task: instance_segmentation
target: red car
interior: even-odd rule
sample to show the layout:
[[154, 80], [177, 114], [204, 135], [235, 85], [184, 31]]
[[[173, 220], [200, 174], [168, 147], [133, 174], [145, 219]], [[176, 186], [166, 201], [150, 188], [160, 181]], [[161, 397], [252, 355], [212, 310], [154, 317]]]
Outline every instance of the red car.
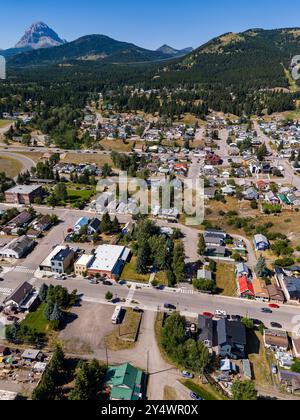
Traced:
[[203, 315], [204, 316], [210, 318], [214, 318], [214, 315], [213, 314], [208, 312], [204, 312]]
[[275, 304], [271, 304], [268, 306], [272, 309], [280, 309], [280, 306]]

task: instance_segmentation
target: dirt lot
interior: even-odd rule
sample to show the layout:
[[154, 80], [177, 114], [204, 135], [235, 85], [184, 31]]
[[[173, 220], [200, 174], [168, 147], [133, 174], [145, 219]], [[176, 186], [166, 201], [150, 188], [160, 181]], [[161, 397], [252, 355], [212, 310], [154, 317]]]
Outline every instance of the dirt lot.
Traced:
[[92, 303], [83, 302], [81, 307], [74, 307], [69, 317], [70, 321], [66, 327], [61, 333], [59, 337], [63, 343], [64, 348], [67, 353], [76, 354], [85, 354], [92, 353], [104, 347], [104, 338], [113, 331], [115, 327], [110, 321], [114, 311], [114, 306], [103, 305]]

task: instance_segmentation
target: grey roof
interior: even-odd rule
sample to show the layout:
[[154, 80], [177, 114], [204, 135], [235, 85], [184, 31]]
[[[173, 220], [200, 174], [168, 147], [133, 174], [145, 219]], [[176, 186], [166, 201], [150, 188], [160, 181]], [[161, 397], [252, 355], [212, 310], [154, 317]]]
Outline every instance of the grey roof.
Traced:
[[300, 278], [284, 276], [283, 281], [292, 299], [300, 299]]
[[254, 240], [256, 244], [258, 244], [262, 242], [263, 243], [269, 244], [269, 242], [267, 238], [265, 238], [267, 237], [261, 234], [258, 234], [254, 236]]
[[213, 244], [220, 246], [224, 243], [223, 238], [211, 235], [207, 235], [206, 237], [205, 235], [205, 243], [208, 244], [212, 243]]
[[251, 365], [249, 359], [245, 359], [242, 361], [244, 374], [246, 378], [252, 379], [252, 374]]
[[40, 185], [35, 185], [31, 184], [33, 185], [19, 185], [12, 188], [6, 191], [6, 193], [21, 194], [29, 194], [35, 191], [40, 188]]
[[198, 327], [200, 332], [199, 336], [199, 340], [203, 342], [206, 341], [210, 341], [212, 344], [213, 338], [213, 319], [209, 317], [207, 317], [203, 315], [199, 315], [198, 318]]
[[23, 301], [33, 289], [33, 286], [27, 282], [25, 282], [19, 286], [10, 296], [6, 298], [4, 302], [12, 301], [19, 305], [23, 302]]
[[212, 272], [209, 271], [204, 269], [198, 270], [197, 274], [197, 278], [200, 279], [205, 279], [212, 280]]
[[236, 265], [236, 269], [237, 273], [248, 273], [249, 275], [249, 269], [246, 264], [242, 263], [239, 263]]
[[230, 321], [224, 318], [219, 320], [217, 324], [218, 343], [219, 345], [226, 344], [233, 345], [235, 344], [246, 345], [247, 341], [246, 338], [246, 330], [244, 325], [239, 321]]
[[40, 350], [30, 349], [26, 349], [22, 354], [22, 358], [34, 360], [37, 359], [37, 358], [41, 352]]

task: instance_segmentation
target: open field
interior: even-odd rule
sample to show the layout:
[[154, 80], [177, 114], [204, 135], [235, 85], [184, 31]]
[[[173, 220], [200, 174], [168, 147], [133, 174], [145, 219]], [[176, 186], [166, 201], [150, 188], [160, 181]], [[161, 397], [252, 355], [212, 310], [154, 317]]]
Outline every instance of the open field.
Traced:
[[39, 152], [13, 152], [16, 154], [22, 155], [31, 159], [35, 162], [38, 163], [43, 158], [44, 154], [45, 153]]
[[162, 398], [166, 401], [176, 401], [178, 399], [176, 391], [173, 387], [169, 386], [165, 386], [164, 391], [164, 398]]
[[167, 286], [168, 284], [167, 272], [165, 271], [161, 271], [157, 273], [155, 277], [155, 280], [161, 285]]
[[6, 157], [0, 156], [0, 172], [5, 172], [8, 177], [13, 178], [14, 178], [22, 171], [23, 167], [22, 163], [15, 159], [8, 157]]
[[217, 266], [216, 280], [217, 286], [220, 291], [220, 295], [225, 296], [237, 297], [236, 296], [236, 288], [237, 290], [236, 281], [235, 270], [234, 265], [226, 263], [218, 263]]
[[[105, 139], [100, 142], [100, 143], [102, 147], [106, 150], [110, 151], [123, 152], [130, 152], [135, 143], [134, 141], [124, 141], [120, 139], [108, 140], [110, 139]], [[136, 142], [136, 144], [137, 144], [141, 142]]]
[[125, 265], [125, 266], [122, 272], [121, 277], [123, 280], [137, 282], [142, 282], [146, 283], [149, 282], [150, 274], [142, 275], [144, 274], [138, 274], [136, 271], [136, 264], [137, 258], [136, 256], [132, 256], [131, 261]]
[[135, 346], [135, 342], [140, 324], [141, 320], [141, 313], [134, 312], [132, 309], [126, 309], [126, 313], [123, 322], [112, 331], [105, 339], [105, 343], [108, 349], [115, 351], [129, 349], [133, 348]]
[[112, 165], [112, 161], [109, 155], [97, 154], [83, 154], [77, 153], [73, 152], [75, 153], [67, 153], [61, 160], [62, 162], [69, 163], [79, 164], [80, 163], [95, 163], [99, 168], [102, 167], [106, 164], [108, 164]]

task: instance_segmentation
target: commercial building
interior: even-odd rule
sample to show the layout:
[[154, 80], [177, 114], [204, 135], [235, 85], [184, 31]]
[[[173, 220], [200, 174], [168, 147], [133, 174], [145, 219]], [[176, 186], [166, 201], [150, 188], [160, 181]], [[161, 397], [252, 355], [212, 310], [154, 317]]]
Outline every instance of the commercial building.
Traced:
[[22, 236], [24, 237], [17, 238], [13, 240], [5, 246], [0, 250], [0, 256], [3, 258], [20, 259], [22, 258], [32, 250], [35, 245], [35, 242], [27, 236]]
[[88, 269], [88, 275], [94, 275], [99, 274], [105, 276], [109, 278], [114, 279], [120, 274], [124, 265], [128, 259], [130, 254], [130, 249], [123, 246], [111, 245], [100, 245], [96, 250], [96, 252], [89, 268]]
[[143, 395], [143, 379], [144, 375], [143, 371], [135, 367], [128, 363], [119, 366], [109, 367], [106, 374], [105, 382], [105, 386], [110, 396], [110, 400], [119, 400], [136, 401], [142, 399]]
[[40, 270], [43, 271], [55, 273], [60, 274], [64, 273], [70, 266], [74, 262], [75, 256], [75, 250], [68, 247], [60, 246], [56, 246], [44, 261], [40, 265]]
[[42, 186], [38, 185], [19, 185], [10, 189], [5, 192], [5, 198], [7, 203], [16, 204], [22, 204], [29, 205], [33, 203], [36, 198], [42, 198], [43, 194]]
[[74, 267], [74, 271], [76, 276], [83, 276], [83, 274], [88, 272], [88, 268], [89, 268], [92, 262], [94, 257], [93, 255], [85, 254], [84, 254], [75, 262]]

